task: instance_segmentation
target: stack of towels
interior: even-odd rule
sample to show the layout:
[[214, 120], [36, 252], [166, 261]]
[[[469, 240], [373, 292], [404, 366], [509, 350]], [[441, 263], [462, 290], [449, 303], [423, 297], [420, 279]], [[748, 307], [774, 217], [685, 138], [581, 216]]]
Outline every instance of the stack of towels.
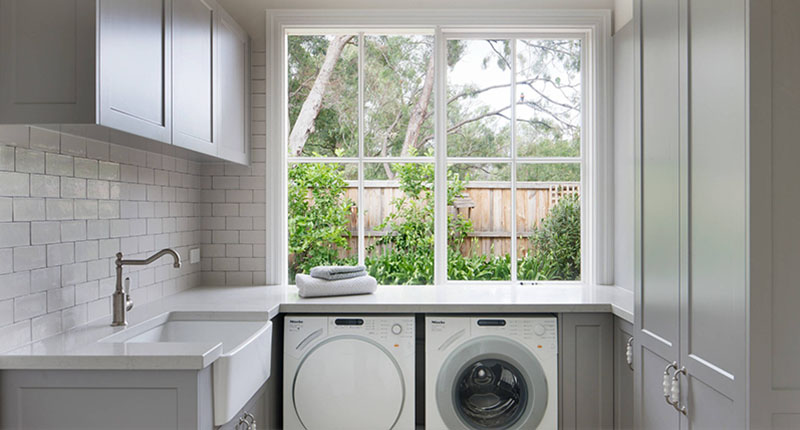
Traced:
[[300, 297], [311, 297], [332, 296], [375, 293], [377, 286], [377, 282], [375, 278], [367, 274], [365, 266], [359, 265], [357, 266], [318, 266], [311, 269], [310, 275], [302, 274], [296, 274], [296, 284], [298, 288]]

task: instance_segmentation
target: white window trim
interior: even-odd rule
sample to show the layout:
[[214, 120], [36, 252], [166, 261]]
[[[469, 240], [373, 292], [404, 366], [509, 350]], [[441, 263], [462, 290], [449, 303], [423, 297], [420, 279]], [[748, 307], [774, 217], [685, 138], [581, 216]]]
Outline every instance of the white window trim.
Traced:
[[[285, 145], [289, 125], [285, 120], [287, 84], [284, 62], [287, 54], [286, 29], [307, 31], [356, 28], [360, 31], [434, 31], [436, 44], [433, 53], [438, 71], [444, 62], [445, 38], [491, 32], [493, 37], [529, 35], [538, 32], [583, 35], [582, 63], [583, 103], [581, 156], [583, 160], [581, 187], [583, 197], [581, 215], [582, 240], [581, 244], [582, 266], [581, 284], [613, 285], [613, 228], [612, 75], [611, 10], [350, 10], [270, 10], [266, 11], [267, 107], [266, 275], [267, 284], [288, 284], [287, 164], [288, 156]], [[460, 283], [465, 281], [447, 281], [446, 202], [437, 196], [435, 210], [435, 284]], [[436, 173], [436, 194], [446, 189], [447, 157], [434, 158]], [[445, 111], [436, 108], [436, 150], [440, 155], [444, 149]], [[436, 73], [435, 106], [446, 98], [445, 73]], [[472, 281], [483, 283], [509, 283], [509, 281]], [[349, 161], [360, 162], [359, 157]], [[364, 228], [361, 221], [359, 231]]]

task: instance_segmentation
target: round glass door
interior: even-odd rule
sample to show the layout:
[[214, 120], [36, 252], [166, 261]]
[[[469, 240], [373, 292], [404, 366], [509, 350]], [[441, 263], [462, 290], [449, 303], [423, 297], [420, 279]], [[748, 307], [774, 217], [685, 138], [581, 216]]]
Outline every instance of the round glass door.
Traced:
[[309, 352], [297, 368], [293, 384], [293, 401], [295, 410], [304, 428], [308, 430], [330, 430], [334, 429], [363, 430], [388, 430], [393, 428], [401, 413], [405, 397], [404, 379], [401, 371], [391, 354], [378, 344], [369, 339], [351, 336], [339, 336], [320, 343]]
[[525, 411], [528, 395], [528, 389], [524, 378], [519, 370], [508, 362], [498, 359], [485, 359], [475, 361], [466, 366], [457, 378], [453, 393], [455, 408], [461, 419], [468, 423], [473, 427], [483, 429], [504, 429], [516, 423]]

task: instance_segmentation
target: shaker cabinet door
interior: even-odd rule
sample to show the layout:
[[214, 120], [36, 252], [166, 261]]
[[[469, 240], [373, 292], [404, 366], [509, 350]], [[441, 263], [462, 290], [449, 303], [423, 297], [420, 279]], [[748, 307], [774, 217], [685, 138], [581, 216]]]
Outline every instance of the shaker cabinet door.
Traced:
[[98, 108], [99, 124], [143, 137], [167, 143], [171, 142], [171, 0], [99, 0], [98, 38], [99, 102]]
[[173, 0], [172, 29], [173, 45], [173, 79], [173, 144], [207, 154], [217, 155], [217, 128], [215, 124], [218, 104], [215, 93], [218, 70], [216, 50], [216, 18], [218, 6], [210, 0]]
[[641, 0], [636, 2], [637, 57], [635, 63], [639, 65], [636, 95], [639, 102], [637, 136], [638, 140], [639, 210], [637, 265], [637, 287], [634, 334], [634, 374], [635, 428], [676, 429], [679, 425], [679, 417], [674, 408], [665, 401], [662, 392], [662, 376], [664, 367], [679, 359], [679, 294], [681, 269], [680, 188], [680, 27], [680, 0]]
[[249, 39], [246, 33], [226, 14], [220, 14], [218, 25], [219, 36], [218, 41], [220, 73], [219, 96], [220, 103], [218, 156], [227, 160], [242, 164], [247, 164], [249, 156], [249, 78]]

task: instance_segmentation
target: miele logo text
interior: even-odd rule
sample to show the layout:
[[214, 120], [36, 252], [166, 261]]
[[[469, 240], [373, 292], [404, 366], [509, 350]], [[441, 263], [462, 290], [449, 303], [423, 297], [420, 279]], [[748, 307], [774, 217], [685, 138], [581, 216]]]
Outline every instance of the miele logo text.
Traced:
[[301, 320], [289, 320], [290, 323], [301, 324], [304, 322]]
[[445, 324], [445, 322], [440, 320], [431, 320], [431, 323], [434, 324]]

